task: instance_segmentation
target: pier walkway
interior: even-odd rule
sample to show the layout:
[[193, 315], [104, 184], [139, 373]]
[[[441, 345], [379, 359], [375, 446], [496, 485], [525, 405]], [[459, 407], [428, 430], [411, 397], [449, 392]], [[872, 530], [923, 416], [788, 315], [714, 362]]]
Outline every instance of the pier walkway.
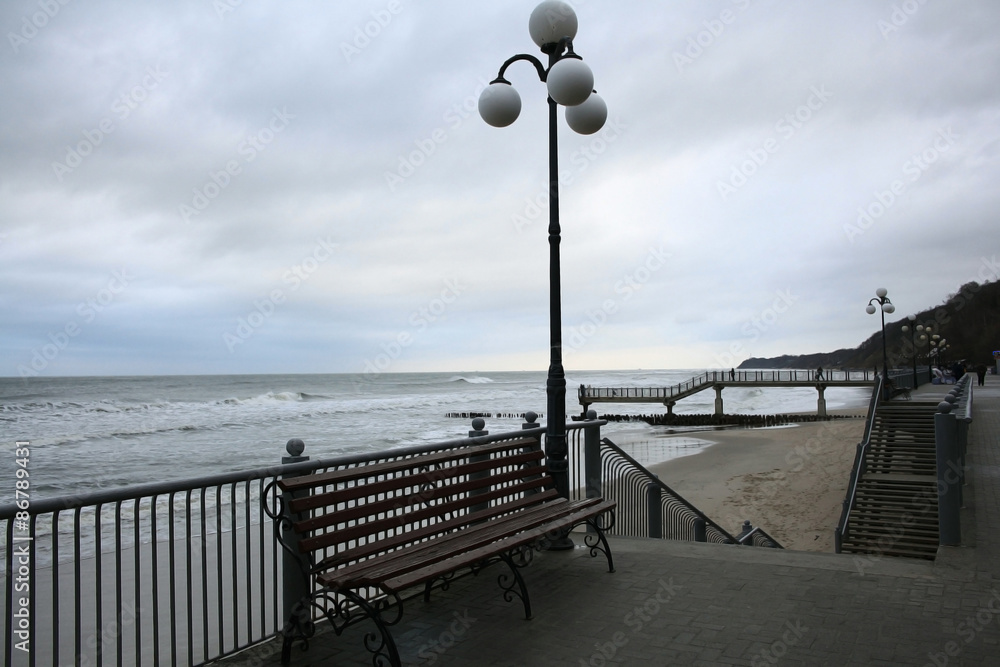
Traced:
[[[395, 634], [406, 665], [468, 666], [733, 665], [989, 665], [1000, 661], [1000, 377], [989, 375], [985, 387], [974, 386], [974, 413], [969, 435], [966, 505], [962, 517], [963, 547], [942, 547], [934, 562], [885, 557], [800, 552], [697, 543], [611, 538], [617, 572], [610, 575], [582, 549], [540, 553], [524, 573], [533, 597], [534, 619], [523, 621], [518, 602], [504, 603], [492, 571], [455, 581], [447, 591], [435, 591], [429, 603], [412, 599]], [[305, 653], [295, 647], [292, 665], [371, 665], [370, 657], [362, 647], [362, 625], [338, 637], [323, 631]], [[219, 662], [224, 665], [278, 665], [280, 643], [272, 642]], [[950, 386], [924, 385], [914, 393], [925, 401], [945, 396]], [[570, 564], [569, 558], [589, 561]]]
[[578, 391], [578, 398], [584, 415], [593, 403], [657, 403], [667, 406], [667, 414], [673, 414], [673, 408], [677, 401], [710, 388], [716, 390], [715, 415], [725, 414], [722, 392], [726, 387], [815, 387], [818, 393], [817, 412], [818, 416], [826, 416], [825, 389], [829, 387], [861, 387], [874, 385], [876, 375], [873, 370], [842, 371], [824, 371], [820, 377], [816, 370], [736, 370], [730, 371], [708, 371], [689, 380], [670, 387], [590, 387], [581, 385]]

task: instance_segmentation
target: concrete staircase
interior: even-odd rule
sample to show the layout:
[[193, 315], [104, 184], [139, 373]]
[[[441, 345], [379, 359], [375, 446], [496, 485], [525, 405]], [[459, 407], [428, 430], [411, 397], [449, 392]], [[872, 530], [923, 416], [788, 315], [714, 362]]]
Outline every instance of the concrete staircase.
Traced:
[[910, 402], [893, 402], [879, 406], [873, 423], [871, 437], [849, 522], [849, 529], [841, 544], [841, 552], [906, 557], [934, 560], [938, 546], [938, 521], [934, 426], [936, 403]]

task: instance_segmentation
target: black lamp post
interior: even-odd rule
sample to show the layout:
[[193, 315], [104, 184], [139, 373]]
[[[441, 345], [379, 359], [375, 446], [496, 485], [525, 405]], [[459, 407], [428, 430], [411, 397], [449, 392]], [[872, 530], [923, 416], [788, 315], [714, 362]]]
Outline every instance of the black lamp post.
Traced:
[[573, 50], [572, 42], [577, 30], [577, 16], [566, 2], [548, 1], [538, 5], [529, 17], [529, 32], [532, 39], [548, 57], [548, 69], [536, 56], [525, 54], [515, 55], [507, 60], [500, 69], [498, 75], [481, 95], [479, 102], [480, 116], [493, 127], [505, 127], [517, 120], [521, 107], [520, 96], [504, 76], [508, 67], [515, 62], [525, 60], [533, 65], [541, 82], [546, 83], [548, 92], [549, 124], [549, 225], [548, 234], [550, 250], [550, 361], [546, 386], [547, 394], [547, 427], [545, 445], [547, 463], [560, 494], [569, 497], [565, 402], [566, 382], [562, 359], [560, 280], [560, 235], [558, 183], [557, 105], [565, 105], [567, 125], [580, 134], [591, 134], [601, 129], [607, 118], [607, 105], [593, 90], [594, 79], [591, 70]]
[[885, 313], [893, 314], [895, 308], [887, 296], [887, 290], [879, 287], [876, 291], [876, 297], [870, 300], [866, 310], [867, 314], [874, 314], [878, 308], [873, 304], [878, 303], [881, 316], [881, 327], [883, 354], [883, 400], [888, 401], [890, 397], [888, 383], [887, 350], [885, 328]]

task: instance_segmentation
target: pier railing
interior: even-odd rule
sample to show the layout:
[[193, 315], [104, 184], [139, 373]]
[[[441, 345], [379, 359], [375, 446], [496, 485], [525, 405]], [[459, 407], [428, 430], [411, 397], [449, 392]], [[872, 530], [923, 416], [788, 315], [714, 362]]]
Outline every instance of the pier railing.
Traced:
[[818, 376], [818, 369], [812, 370], [768, 370], [708, 371], [683, 382], [667, 387], [582, 387], [578, 390], [581, 399], [653, 399], [666, 400], [687, 395], [699, 389], [719, 383], [767, 383], [780, 384], [823, 383], [827, 384], [873, 382], [877, 373], [872, 370], [824, 370], [822, 376]]
[[[330, 471], [403, 459], [424, 453], [525, 437], [542, 439], [545, 429], [530, 422], [519, 431], [473, 437], [382, 452], [291, 463], [231, 473], [31, 501], [30, 506], [0, 505], [0, 556], [5, 566], [0, 582], [3, 665], [135, 665], [198, 665], [256, 646], [247, 659], [266, 659], [273, 643], [262, 644], [281, 630], [291, 589], [285, 591], [282, 550], [264, 505], [268, 487], [281, 476]], [[572, 494], [604, 494], [619, 501], [617, 534], [778, 547], [776, 542], [759, 529], [734, 537], [672, 491], [611, 441], [600, 439], [601, 420], [567, 423]]]
[[334, 470], [405, 458], [423, 453], [528, 436], [540, 438], [545, 429], [527, 423], [525, 430], [361, 455], [346, 456], [177, 481], [135, 486], [75, 496], [33, 500], [28, 504], [0, 506], [0, 556], [5, 564], [0, 589], [5, 604], [2, 611], [3, 665], [190, 665], [203, 663], [240, 651], [274, 635], [282, 627], [282, 561], [272, 522], [262, 510], [261, 493], [277, 476]]

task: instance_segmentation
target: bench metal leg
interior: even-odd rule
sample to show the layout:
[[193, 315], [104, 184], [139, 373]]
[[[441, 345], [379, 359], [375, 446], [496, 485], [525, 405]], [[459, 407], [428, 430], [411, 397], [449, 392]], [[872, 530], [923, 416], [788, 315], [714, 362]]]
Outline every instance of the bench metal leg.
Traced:
[[609, 514], [610, 525], [602, 528], [597, 518], [589, 519], [585, 522], [594, 529], [595, 533], [587, 533], [584, 539], [585, 544], [590, 550], [590, 555], [595, 558], [598, 552], [604, 553], [607, 559], [610, 574], [615, 572], [611, 550], [605, 536], [605, 530], [613, 527], [614, 521], [614, 514]]
[[[502, 574], [498, 576], [498, 583], [504, 591], [504, 600], [510, 602], [515, 595], [521, 599], [524, 607], [525, 615], [526, 620], [530, 620], [532, 615], [529, 595], [524, 581], [517, 566], [508, 551], [499, 556], [509, 567], [513, 576]], [[515, 585], [519, 588], [519, 592], [514, 590]]]
[[[387, 663], [395, 667], [401, 667], [401, 661], [396, 645], [387, 627], [398, 622], [402, 615], [402, 603], [398, 595], [392, 593], [393, 603], [382, 600], [373, 605], [360, 595], [351, 590], [342, 590], [337, 593], [346, 600], [335, 600], [333, 608], [328, 608], [324, 611], [338, 635], [355, 620], [354, 615], [347, 607], [347, 601], [355, 605], [369, 618], [375, 623], [378, 632], [366, 632], [364, 638], [365, 647], [372, 655], [373, 665], [382, 665]], [[381, 612], [393, 604], [397, 606], [397, 616], [391, 621], [384, 620]]]

